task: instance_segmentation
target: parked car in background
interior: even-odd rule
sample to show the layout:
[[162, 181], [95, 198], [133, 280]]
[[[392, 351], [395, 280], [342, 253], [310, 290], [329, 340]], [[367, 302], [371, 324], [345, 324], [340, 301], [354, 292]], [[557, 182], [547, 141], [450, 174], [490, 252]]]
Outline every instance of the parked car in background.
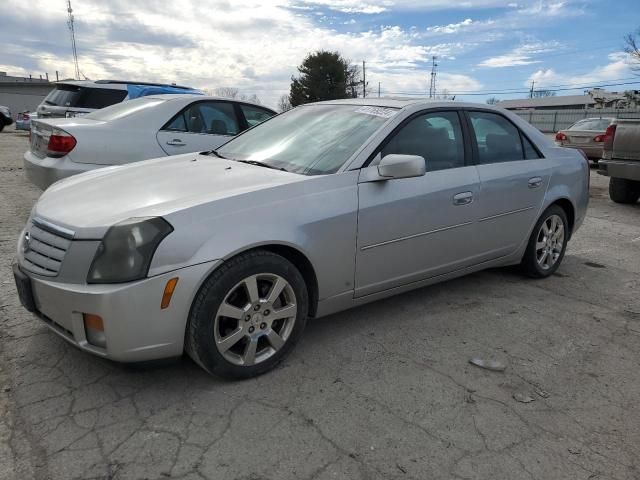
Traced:
[[566, 129], [560, 131], [556, 134], [555, 141], [558, 146], [582, 150], [589, 159], [597, 162], [602, 156], [603, 145], [606, 129], [614, 119], [612, 118], [586, 118], [575, 123]]
[[187, 93], [202, 94], [202, 92], [188, 87], [155, 83], [121, 81], [117, 80], [99, 80], [97, 81], [65, 81], [57, 82], [55, 87], [37, 108], [37, 112], [40, 118], [54, 118], [75, 117], [85, 115], [93, 111], [127, 100], [155, 94], [183, 94]]
[[[348, 99], [311, 104], [295, 108], [249, 130], [214, 151], [173, 156], [92, 172], [64, 180], [49, 188], [36, 203], [19, 240], [14, 274], [21, 302], [55, 332], [83, 350], [118, 361], [139, 361], [180, 355], [184, 350], [209, 373], [243, 379], [266, 372], [283, 359], [301, 337], [308, 317], [320, 317], [392, 295], [487, 268], [518, 264], [530, 277], [549, 277], [559, 268], [568, 242], [584, 220], [588, 202], [589, 166], [578, 151], [556, 147], [542, 133], [511, 112], [485, 105], [409, 99]], [[182, 127], [190, 118], [177, 116], [168, 124]]]
[[26, 112], [21, 112], [17, 114], [15, 125], [16, 130], [30, 131], [31, 125], [31, 119], [37, 119], [37, 113], [33, 112], [25, 111]]
[[3, 127], [8, 126], [13, 123], [13, 119], [9, 108], [4, 106], [0, 106], [0, 132], [5, 128]]
[[58, 180], [75, 174], [98, 168], [124, 164], [162, 156], [215, 149], [242, 131], [277, 114], [272, 110], [255, 104], [214, 97], [184, 95], [153, 95], [113, 105], [79, 118], [41, 119], [32, 122], [30, 148], [24, 155], [25, 173], [31, 182], [43, 189]]
[[598, 164], [599, 168], [598, 173], [610, 177], [609, 188], [609, 196], [614, 202], [626, 204], [635, 204], [640, 198], [640, 119], [616, 119], [607, 129], [604, 141], [603, 157]]

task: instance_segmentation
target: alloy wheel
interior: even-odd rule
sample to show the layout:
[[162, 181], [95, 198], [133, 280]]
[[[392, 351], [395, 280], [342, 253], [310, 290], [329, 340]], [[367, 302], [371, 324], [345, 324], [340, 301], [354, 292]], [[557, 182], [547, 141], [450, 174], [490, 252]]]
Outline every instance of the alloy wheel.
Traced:
[[217, 311], [214, 322], [214, 338], [216, 347], [226, 360], [236, 365], [251, 366], [265, 361], [283, 347], [291, 334], [296, 319], [297, 311], [296, 298], [292, 287], [284, 278], [276, 274], [264, 273], [249, 276], [237, 284], [228, 292]]
[[543, 270], [547, 270], [551, 268], [556, 264], [562, 253], [564, 247], [565, 237], [565, 233], [564, 224], [561, 218], [557, 215], [553, 214], [546, 219], [542, 224], [536, 238], [536, 260], [538, 264]]

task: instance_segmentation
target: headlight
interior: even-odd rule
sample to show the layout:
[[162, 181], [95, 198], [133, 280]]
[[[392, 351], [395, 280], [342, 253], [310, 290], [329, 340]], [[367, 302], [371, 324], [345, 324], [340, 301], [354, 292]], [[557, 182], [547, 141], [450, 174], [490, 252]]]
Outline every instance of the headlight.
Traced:
[[160, 217], [149, 217], [145, 218], [130, 218], [109, 228], [97, 251], [88, 274], [87, 283], [120, 283], [138, 280], [146, 277], [154, 252], [160, 243], [173, 229], [170, 224]]

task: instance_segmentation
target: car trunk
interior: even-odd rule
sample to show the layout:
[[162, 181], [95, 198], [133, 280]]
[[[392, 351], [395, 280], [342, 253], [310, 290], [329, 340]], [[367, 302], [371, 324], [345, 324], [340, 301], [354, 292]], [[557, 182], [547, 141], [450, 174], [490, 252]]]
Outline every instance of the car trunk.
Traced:
[[75, 118], [73, 119], [54, 119], [46, 121], [41, 121], [32, 119], [31, 123], [30, 146], [30, 151], [39, 158], [43, 158], [47, 156], [49, 140], [54, 131], [60, 130], [75, 137], [74, 131], [74, 127], [81, 125], [86, 125], [90, 124], [101, 123], [94, 120], [83, 118]]

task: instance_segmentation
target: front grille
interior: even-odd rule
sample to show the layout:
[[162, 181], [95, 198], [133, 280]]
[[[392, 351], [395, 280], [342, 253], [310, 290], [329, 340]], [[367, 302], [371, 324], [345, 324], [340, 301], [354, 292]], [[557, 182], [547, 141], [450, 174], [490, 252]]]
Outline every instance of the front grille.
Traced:
[[22, 247], [24, 263], [23, 268], [33, 273], [40, 275], [53, 277], [57, 276], [66, 253], [71, 243], [71, 239], [56, 232], [54, 228], [50, 227], [43, 228], [44, 225], [38, 225], [35, 220], [25, 233], [25, 238], [22, 239]]

